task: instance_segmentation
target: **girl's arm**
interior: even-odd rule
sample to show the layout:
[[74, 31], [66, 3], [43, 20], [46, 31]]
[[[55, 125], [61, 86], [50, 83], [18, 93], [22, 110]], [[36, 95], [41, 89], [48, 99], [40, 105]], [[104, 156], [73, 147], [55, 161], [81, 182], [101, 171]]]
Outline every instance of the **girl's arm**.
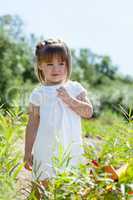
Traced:
[[[84, 117], [82, 116], [84, 118], [91, 118], [93, 114], [93, 108], [92, 104], [86, 95], [86, 93], [84, 92], [82, 92], [75, 98], [83, 102], [85, 102], [89, 104], [89, 109], [87, 113], [86, 112], [87, 116], [88, 116], [88, 113], [89, 111], [89, 117]], [[74, 112], [74, 109], [73, 110]], [[75, 112], [76, 112], [76, 111], [75, 110]], [[78, 114], [78, 113], [77, 112], [77, 114]]]
[[93, 112], [93, 108], [91, 103], [87, 97], [85, 93], [86, 92], [83, 92], [79, 94], [76, 98], [70, 97], [69, 102], [68, 100], [67, 104], [71, 109], [82, 117], [84, 118], [88, 118], [88, 119], [92, 117]]
[[81, 92], [80, 95], [79, 94], [77, 98], [75, 98], [73, 97], [68, 94], [65, 88], [61, 87], [62, 88], [58, 89], [58, 95], [71, 109], [82, 117], [85, 118], [90, 118], [92, 116], [93, 112], [92, 104], [91, 103], [87, 97], [85, 92]]
[[28, 123], [26, 127], [25, 142], [25, 155], [30, 155], [32, 151], [32, 149], [36, 136], [40, 120], [39, 113], [39, 107], [35, 106], [34, 105], [30, 103], [29, 106], [28, 110], [29, 116], [29, 118]]

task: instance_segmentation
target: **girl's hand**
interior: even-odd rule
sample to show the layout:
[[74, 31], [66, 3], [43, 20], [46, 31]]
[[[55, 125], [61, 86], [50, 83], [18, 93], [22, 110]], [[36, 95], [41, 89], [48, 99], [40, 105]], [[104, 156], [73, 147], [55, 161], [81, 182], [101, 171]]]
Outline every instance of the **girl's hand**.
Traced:
[[64, 87], [59, 87], [61, 88], [57, 89], [58, 93], [57, 96], [63, 100], [66, 104], [70, 104], [69, 103], [71, 99], [71, 96], [69, 95], [67, 91]]
[[24, 156], [24, 160], [25, 166], [24, 164], [25, 169], [30, 170], [28, 171], [32, 171], [33, 160], [33, 156], [30, 152], [30, 154], [25, 154]]
[[85, 96], [84, 92], [82, 93], [80, 93], [77, 97], [76, 95], [76, 99], [80, 100], [81, 101], [85, 101]]

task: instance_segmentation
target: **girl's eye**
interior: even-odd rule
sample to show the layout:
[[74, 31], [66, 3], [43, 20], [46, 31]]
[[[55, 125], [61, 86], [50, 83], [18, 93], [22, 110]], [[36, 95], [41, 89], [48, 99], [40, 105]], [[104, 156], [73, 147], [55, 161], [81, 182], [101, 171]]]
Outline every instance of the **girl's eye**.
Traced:
[[53, 64], [51, 63], [47, 63], [47, 66], [53, 66]]
[[64, 65], [64, 63], [62, 62], [60, 63], [58, 64], [60, 65]]
[[[51, 67], [55, 65], [52, 63], [46, 63], [48, 64], [46, 65]], [[64, 66], [64, 62], [59, 62], [58, 65], [60, 66]]]

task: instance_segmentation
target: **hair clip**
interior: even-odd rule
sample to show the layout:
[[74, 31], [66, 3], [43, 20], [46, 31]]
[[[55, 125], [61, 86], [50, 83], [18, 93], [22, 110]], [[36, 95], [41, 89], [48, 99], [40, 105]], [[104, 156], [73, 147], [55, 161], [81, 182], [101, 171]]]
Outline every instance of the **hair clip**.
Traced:
[[44, 40], [44, 42], [47, 46], [47, 44], [51, 44], [56, 43], [56, 41], [52, 39], [47, 39], [49, 40]]
[[51, 38], [50, 39], [41, 41], [41, 43], [40, 41], [36, 47], [36, 53], [37, 55], [37, 51], [40, 49], [44, 48], [44, 46], [52, 44], [61, 43], [63, 42], [59, 39], [55, 39], [57, 40]]
[[42, 42], [45, 46], [46, 45], [50, 43], [46, 40], [42, 40], [44, 41]]

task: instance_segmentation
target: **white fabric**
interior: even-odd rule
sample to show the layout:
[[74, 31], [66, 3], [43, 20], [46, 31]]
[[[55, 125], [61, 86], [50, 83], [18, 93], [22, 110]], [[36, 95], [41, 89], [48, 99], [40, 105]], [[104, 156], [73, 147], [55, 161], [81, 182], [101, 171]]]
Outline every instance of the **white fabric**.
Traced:
[[43, 180], [46, 178], [54, 176], [56, 174], [53, 165], [52, 156], [58, 156], [59, 144], [61, 144], [65, 152], [67, 150], [69, 145], [70, 151], [70, 155], [73, 157], [70, 161], [69, 166], [74, 166], [84, 159], [82, 155], [84, 153], [82, 145], [81, 132], [81, 117], [69, 108], [57, 95], [57, 90], [55, 90], [61, 86], [64, 86], [70, 95], [74, 97], [78, 96], [81, 92], [86, 91], [81, 84], [75, 81], [68, 80], [65, 84], [61, 84], [50, 86], [41, 85], [33, 90], [29, 98], [29, 102], [30, 102], [37, 106], [40, 106], [40, 122], [36, 137], [35, 142], [33, 146], [33, 168], [32, 175], [33, 179]]

